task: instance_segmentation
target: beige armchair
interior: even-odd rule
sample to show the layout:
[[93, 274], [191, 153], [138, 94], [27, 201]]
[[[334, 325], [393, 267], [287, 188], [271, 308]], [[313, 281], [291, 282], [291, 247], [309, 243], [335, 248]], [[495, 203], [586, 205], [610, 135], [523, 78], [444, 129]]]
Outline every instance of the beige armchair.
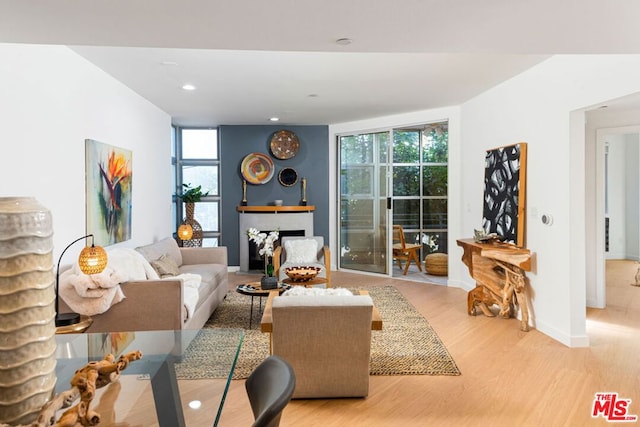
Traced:
[[[329, 247], [324, 245], [324, 240], [322, 236], [288, 236], [281, 239], [281, 245], [276, 248], [273, 256], [274, 274], [280, 281], [287, 278], [285, 271], [286, 267], [301, 266], [316, 266], [321, 269], [318, 276], [327, 280], [326, 287], [331, 287], [331, 276], [330, 261], [331, 259]], [[314, 250], [307, 250], [314, 247], [307, 244], [315, 245]]]
[[365, 291], [360, 295], [345, 296], [325, 295], [281, 296], [276, 291], [271, 293], [264, 310], [261, 327], [262, 331], [271, 333], [271, 353], [283, 358], [292, 366], [296, 376], [296, 389], [292, 398], [316, 398], [363, 397], [368, 395], [369, 383], [371, 339], [371, 330], [382, 330], [382, 320], [369, 295]]

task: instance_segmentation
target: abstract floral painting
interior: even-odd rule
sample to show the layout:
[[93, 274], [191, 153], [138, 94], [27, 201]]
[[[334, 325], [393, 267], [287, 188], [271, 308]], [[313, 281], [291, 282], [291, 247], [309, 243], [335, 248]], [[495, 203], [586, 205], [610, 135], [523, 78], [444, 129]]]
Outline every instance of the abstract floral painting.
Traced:
[[525, 207], [527, 143], [519, 143], [513, 145], [500, 147], [487, 151], [485, 158], [485, 174], [484, 181], [485, 187], [483, 201], [483, 227], [486, 233], [496, 233], [505, 241], [514, 243], [518, 246], [524, 246]]
[[135, 332], [118, 332], [116, 333], [96, 333], [88, 335], [88, 355], [90, 361], [103, 359], [108, 354], [112, 354], [117, 359], [135, 338]]
[[93, 140], [87, 138], [85, 142], [86, 170], [86, 233], [94, 235], [96, 245], [106, 246], [131, 239], [132, 173], [132, 151], [113, 146]]

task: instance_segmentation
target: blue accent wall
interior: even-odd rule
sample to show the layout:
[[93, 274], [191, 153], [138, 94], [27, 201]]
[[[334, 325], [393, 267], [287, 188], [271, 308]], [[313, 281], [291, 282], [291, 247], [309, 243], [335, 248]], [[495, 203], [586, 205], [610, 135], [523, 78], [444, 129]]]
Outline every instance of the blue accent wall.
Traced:
[[[237, 207], [242, 202], [242, 184], [241, 163], [245, 156], [256, 151], [268, 155], [274, 163], [275, 171], [272, 179], [268, 183], [257, 185], [247, 184], [247, 197], [248, 205], [273, 205], [275, 199], [282, 199], [284, 205], [299, 205], [302, 198], [301, 178], [307, 178], [307, 189], [306, 196], [308, 204], [316, 207], [314, 214], [314, 234], [323, 236], [328, 245], [329, 239], [329, 163], [328, 126], [293, 126], [271, 125], [226, 125], [218, 127], [221, 146], [221, 156], [222, 232], [221, 245], [228, 248], [229, 266], [239, 266], [239, 225]], [[294, 132], [298, 137], [300, 145], [297, 155], [290, 159], [283, 160], [273, 157], [270, 148], [270, 141], [273, 134], [284, 129]], [[278, 173], [285, 167], [296, 169], [299, 178], [297, 183], [291, 187], [282, 186], [278, 180]]]

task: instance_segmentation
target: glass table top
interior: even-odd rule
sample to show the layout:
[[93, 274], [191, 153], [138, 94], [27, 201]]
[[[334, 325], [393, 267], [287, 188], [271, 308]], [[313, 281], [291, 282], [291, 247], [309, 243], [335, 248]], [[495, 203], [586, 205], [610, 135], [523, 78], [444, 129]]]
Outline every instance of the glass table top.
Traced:
[[98, 390], [90, 408], [101, 415], [100, 427], [116, 425], [177, 427], [182, 426], [217, 426], [244, 336], [243, 329], [203, 329], [176, 331], [137, 331], [129, 332], [56, 335], [57, 350], [56, 357], [56, 394], [68, 390], [75, 371], [90, 362], [103, 359], [105, 355], [110, 353], [117, 357], [136, 350], [142, 351], [142, 359], [133, 362], [121, 373], [120, 380]]

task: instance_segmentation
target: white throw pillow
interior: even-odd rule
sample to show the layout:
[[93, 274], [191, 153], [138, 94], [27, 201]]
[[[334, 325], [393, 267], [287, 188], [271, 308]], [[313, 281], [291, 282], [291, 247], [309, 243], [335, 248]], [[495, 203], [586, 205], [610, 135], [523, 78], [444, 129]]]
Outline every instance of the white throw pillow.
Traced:
[[286, 240], [284, 243], [285, 249], [287, 256], [286, 262], [295, 264], [316, 263], [317, 259], [318, 245], [316, 239], [295, 239], [293, 240]]

